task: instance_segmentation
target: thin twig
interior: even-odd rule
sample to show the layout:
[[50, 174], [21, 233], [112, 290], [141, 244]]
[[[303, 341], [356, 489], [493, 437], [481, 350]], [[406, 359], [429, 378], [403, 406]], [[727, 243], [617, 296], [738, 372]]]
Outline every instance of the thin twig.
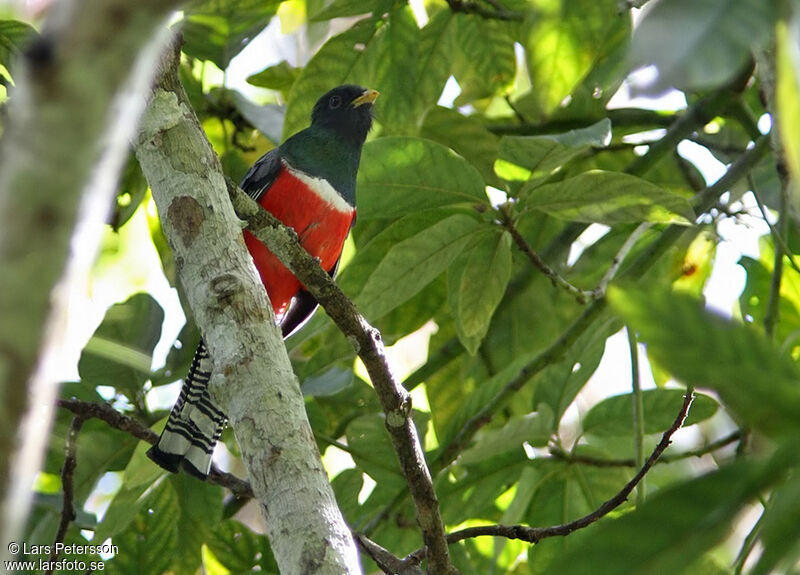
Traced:
[[616, 276], [625, 259], [638, 241], [644, 234], [648, 230], [653, 226], [648, 222], [643, 222], [631, 233], [612, 260], [611, 264], [606, 272], [594, 290], [592, 295], [595, 300], [604, 297], [610, 283]]
[[[627, 467], [631, 468], [638, 467], [634, 458], [622, 459], [612, 459], [569, 453], [557, 447], [551, 447], [550, 451], [552, 458], [572, 463], [604, 468], [621, 467]], [[676, 454], [664, 454], [655, 462], [659, 464], [667, 464], [686, 459], [705, 456], [738, 441], [744, 437], [744, 431], [736, 430], [728, 435], [696, 449], [684, 451]]]
[[386, 549], [363, 535], [364, 534], [354, 533], [354, 539], [361, 550], [374, 561], [383, 572], [390, 575], [424, 575], [424, 571], [419, 567], [420, 558], [416, 556], [412, 558], [401, 559], [396, 556]]
[[541, 528], [518, 525], [511, 526], [499, 525], [492, 525], [473, 527], [454, 532], [447, 535], [448, 543], [454, 543], [464, 539], [482, 536], [500, 536], [512, 539], [518, 539], [532, 543], [536, 543], [546, 538], [560, 536], [565, 536], [577, 530], [585, 528], [598, 520], [625, 502], [633, 490], [646, 475], [664, 451], [670, 445], [673, 434], [683, 425], [694, 397], [693, 390], [689, 388], [684, 397], [684, 401], [678, 414], [670, 428], [664, 432], [662, 438], [647, 460], [634, 477], [615, 495], [592, 512], [580, 518], [565, 524]]
[[502, 225], [510, 234], [519, 249], [525, 253], [535, 267], [539, 269], [555, 286], [563, 289], [576, 298], [576, 301], [582, 305], [594, 298], [594, 292], [590, 291], [582, 290], [572, 284], [551, 267], [536, 253], [520, 233], [516, 227], [507, 206], [503, 204], [498, 211], [501, 216]]
[[[65, 458], [61, 474], [63, 501], [60, 521], [51, 550], [48, 565], [53, 565], [57, 560], [60, 554], [58, 545], [63, 543], [70, 524], [77, 517], [74, 505], [74, 476], [76, 465], [77, 438], [85, 420], [84, 416], [76, 415], [72, 420], [68, 430], [65, 447]], [[52, 567], [47, 569], [46, 574], [50, 575], [53, 571]]]
[[[95, 418], [103, 421], [113, 428], [127, 433], [140, 440], [153, 444], [157, 442], [159, 436], [143, 423], [131, 417], [116, 411], [110, 404], [89, 402], [73, 399], [67, 400], [61, 399], [57, 401], [58, 407], [65, 409], [84, 419]], [[248, 499], [253, 498], [252, 488], [248, 482], [231, 474], [220, 470], [213, 464], [207, 480], [211, 484], [219, 485], [228, 489], [239, 499]]]

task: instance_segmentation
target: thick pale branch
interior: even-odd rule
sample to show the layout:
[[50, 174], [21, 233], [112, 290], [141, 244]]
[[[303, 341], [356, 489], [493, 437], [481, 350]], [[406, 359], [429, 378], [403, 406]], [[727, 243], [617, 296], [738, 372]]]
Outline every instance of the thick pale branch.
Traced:
[[338, 508], [307, 419], [305, 404], [265, 292], [242, 239], [240, 224], [230, 203], [221, 167], [177, 78], [179, 51], [175, 50], [165, 62], [135, 144], [136, 153], [157, 205], [163, 229], [175, 257], [182, 285], [215, 367], [210, 391], [233, 427], [254, 493], [259, 502], [274, 555], [282, 573], [302, 575], [360, 573], [357, 548]]
[[385, 423], [416, 507], [418, 520], [428, 552], [429, 573], [453, 573], [444, 536], [444, 527], [439, 511], [438, 501], [415, 426], [411, 417], [411, 400], [409, 394], [395, 379], [387, 362], [380, 333], [363, 318], [356, 308], [320, 266], [297, 242], [296, 234], [267, 212], [236, 186], [229, 182], [229, 193], [237, 215], [248, 222], [248, 229], [274, 253], [297, 277], [322, 306], [337, 326], [351, 342], [365, 366], [386, 415]]

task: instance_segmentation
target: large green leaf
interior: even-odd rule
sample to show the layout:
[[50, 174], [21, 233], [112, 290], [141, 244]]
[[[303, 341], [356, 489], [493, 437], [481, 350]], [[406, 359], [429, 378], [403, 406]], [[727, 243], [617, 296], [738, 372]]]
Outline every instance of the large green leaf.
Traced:
[[[633, 410], [632, 394], [623, 394], [607, 398], [591, 408], [581, 422], [585, 433], [601, 436], [624, 436], [632, 434]], [[645, 426], [643, 431], [648, 434], [660, 433], [668, 429], [674, 421], [682, 405], [684, 392], [680, 390], [668, 389], [650, 389], [642, 392], [643, 409]], [[684, 427], [704, 421], [716, 413], [718, 403], [708, 395], [696, 394], [688, 416], [683, 425]]]
[[231, 60], [245, 48], [249, 42], [267, 26], [277, 10], [282, 0], [202, 0], [189, 5], [184, 12], [184, 18], [181, 28], [184, 42], [181, 49], [187, 54], [198, 59], [211, 61], [223, 71], [227, 68]]
[[699, 301], [688, 295], [653, 289], [647, 291], [613, 288], [608, 295], [613, 308], [640, 333], [640, 339], [647, 344], [649, 354], [663, 367], [687, 384], [714, 389], [726, 405], [744, 421], [772, 436], [800, 429], [800, 371], [790, 358], [780, 352], [761, 334], [751, 327], [742, 325], [705, 310]]
[[308, 20], [311, 22], [318, 22], [340, 17], [347, 17], [356, 16], [372, 12], [379, 3], [379, 0], [333, 0], [327, 2], [317, 10], [312, 10], [309, 8]]
[[250, 528], [236, 520], [231, 519], [222, 522], [212, 528], [206, 541], [209, 550], [217, 561], [232, 573], [245, 573], [258, 571], [267, 574], [279, 573], [271, 549], [265, 536], [253, 532]]
[[787, 454], [791, 449], [783, 449], [773, 460], [766, 463], [747, 461], [738, 462], [702, 477], [659, 492], [638, 509], [616, 520], [605, 520], [570, 540], [568, 551], [552, 567], [552, 572], [567, 575], [577, 575], [592, 572], [601, 564], [605, 572], [617, 575], [641, 575], [657, 573], [681, 573], [712, 547], [724, 540], [735, 524], [735, 519], [745, 505], [782, 477], [788, 462], [796, 456]]
[[378, 19], [367, 19], [359, 22], [342, 33], [328, 40], [313, 56], [293, 84], [290, 92], [284, 122], [283, 135], [285, 139], [310, 124], [311, 111], [317, 99], [333, 87], [340, 84], [349, 83], [365, 85], [372, 78], [369, 68], [376, 52], [374, 46], [378, 29]]
[[445, 84], [451, 73], [451, 66], [456, 37], [456, 18], [451, 10], [445, 9], [436, 13], [421, 31], [419, 41], [419, 52], [418, 75], [416, 80], [417, 96], [421, 110], [427, 110], [438, 102]]
[[465, 104], [477, 99], [485, 98], [508, 89], [513, 81], [516, 67], [512, 24], [470, 15], [456, 14], [456, 43], [458, 57], [455, 62], [453, 72], [463, 91], [456, 101], [457, 105]]
[[390, 12], [387, 26], [380, 38], [375, 66], [375, 74], [373, 87], [386, 95], [375, 102], [375, 114], [387, 134], [415, 134], [419, 112], [419, 101], [417, 97], [418, 51], [420, 40], [420, 31], [408, 5], [402, 4]]
[[179, 504], [178, 537], [178, 547], [173, 557], [171, 569], [175, 575], [195, 575], [201, 563], [201, 548], [222, 518], [222, 488], [198, 480], [184, 473], [168, 476], [174, 490]]
[[438, 222], [414, 236], [393, 246], [372, 273], [355, 301], [362, 313], [368, 318], [379, 318], [413, 296], [445, 270], [482, 226], [478, 220], [468, 215], [455, 214]]
[[168, 570], [178, 547], [178, 525], [180, 516], [178, 498], [171, 483], [167, 481], [161, 481], [147, 496], [145, 505], [141, 507], [126, 529], [116, 535], [113, 541], [120, 551], [106, 564], [106, 571], [115, 575], [160, 575]]
[[113, 306], [107, 311], [104, 320], [97, 329], [81, 355], [78, 367], [81, 378], [92, 385], [106, 385], [115, 387], [131, 398], [135, 398], [143, 383], [149, 378], [153, 349], [160, 338], [164, 312], [158, 303], [148, 294], [139, 293], [124, 302]]
[[608, 145], [611, 139], [611, 122], [606, 118], [588, 127], [559, 134], [536, 136], [505, 136], [500, 139], [499, 156], [503, 161], [525, 168], [535, 176], [546, 175], [592, 147], [604, 147]]
[[487, 331], [494, 312], [504, 295], [512, 273], [511, 237], [507, 232], [498, 228], [488, 230], [477, 235], [454, 262], [448, 272], [448, 299], [451, 312], [454, 316], [459, 338], [470, 353], [474, 354]]
[[724, 85], [740, 73], [755, 46], [763, 45], [769, 38], [772, 31], [775, 3], [770, 0], [671, 0], [655, 3], [636, 28], [632, 41], [631, 53], [633, 62], [637, 65], [655, 64], [659, 72], [658, 84], [653, 89], [661, 89], [671, 85], [683, 90], [708, 90]]
[[459, 154], [478, 170], [486, 183], [499, 188], [502, 184], [494, 171], [494, 164], [498, 155], [499, 143], [499, 138], [488, 130], [483, 122], [476, 116], [466, 116], [453, 109], [438, 106], [431, 109], [425, 116], [420, 134], [424, 137], [445, 145]]
[[610, 225], [643, 221], [686, 224], [694, 220], [694, 213], [687, 199], [681, 195], [663, 189], [643, 179], [623, 173], [595, 170], [575, 176], [561, 182], [523, 189], [525, 205], [566, 220]]
[[763, 551], [756, 565], [752, 571], [752, 575], [765, 575], [769, 573], [790, 573], [792, 564], [796, 566], [800, 556], [800, 504], [800, 480], [796, 476], [775, 492], [764, 514], [759, 532], [759, 539], [763, 546]]
[[358, 178], [358, 217], [362, 219], [383, 218], [395, 218], [412, 212], [460, 203], [488, 203], [481, 176], [473, 166], [449, 149], [432, 141], [416, 138], [393, 137], [379, 139], [369, 143], [364, 147]]
[[542, 410], [525, 415], [512, 417], [502, 428], [482, 430], [477, 437], [474, 445], [462, 452], [459, 458], [459, 464], [467, 465], [488, 459], [505, 452], [521, 448], [525, 441], [535, 447], [542, 447], [546, 446], [551, 434], [552, 420], [552, 413], [546, 405], [542, 404]]
[[548, 115], [556, 109], [588, 73], [599, 54], [607, 35], [619, 18], [630, 18], [627, 12], [619, 13], [617, 0], [567, 0], [547, 1], [539, 0], [535, 2], [537, 10], [530, 20], [529, 29], [525, 43], [527, 61], [533, 87], [530, 94], [537, 104], [541, 115]]
[[284, 97], [287, 97], [301, 70], [290, 65], [285, 59], [279, 63], [265, 68], [259, 72], [247, 77], [247, 82], [254, 86], [266, 88], [281, 92]]
[[10, 20], [0, 20], [0, 65], [8, 69], [11, 67], [13, 59], [20, 54], [22, 49], [27, 45], [27, 43], [37, 36], [36, 30], [28, 24], [20, 21]]

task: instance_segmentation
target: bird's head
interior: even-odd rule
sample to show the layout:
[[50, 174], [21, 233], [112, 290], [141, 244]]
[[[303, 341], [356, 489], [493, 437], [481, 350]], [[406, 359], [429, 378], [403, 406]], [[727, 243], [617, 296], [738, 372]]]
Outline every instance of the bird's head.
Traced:
[[312, 127], [322, 127], [333, 130], [360, 144], [364, 142], [372, 124], [372, 105], [379, 94], [376, 90], [367, 89], [354, 85], [342, 85], [331, 90], [321, 97], [316, 103], [312, 112]]

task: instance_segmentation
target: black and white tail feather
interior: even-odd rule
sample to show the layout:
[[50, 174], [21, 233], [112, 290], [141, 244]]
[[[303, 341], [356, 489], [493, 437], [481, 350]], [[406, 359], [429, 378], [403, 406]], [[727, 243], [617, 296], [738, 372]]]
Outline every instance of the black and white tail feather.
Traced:
[[165, 427], [157, 444], [149, 449], [146, 455], [169, 472], [177, 472], [181, 469], [195, 476], [205, 478], [209, 473], [214, 447], [221, 434], [227, 418], [213, 403], [209, 395], [208, 386], [212, 372], [212, 361], [202, 340], [198, 346], [178, 399], [171, 411]]

